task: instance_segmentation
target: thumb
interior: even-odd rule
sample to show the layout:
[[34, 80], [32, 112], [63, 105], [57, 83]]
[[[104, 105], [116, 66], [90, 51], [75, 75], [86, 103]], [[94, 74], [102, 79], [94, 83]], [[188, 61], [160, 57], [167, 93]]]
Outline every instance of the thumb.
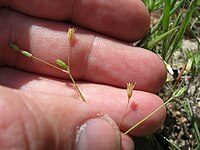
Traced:
[[84, 103], [79, 100], [62, 97], [54, 95], [47, 95], [36, 93], [21, 92], [19, 91], [10, 89], [0, 86], [0, 149], [4, 150], [11, 147], [17, 149], [35, 149], [39, 150], [50, 149], [54, 150], [59, 149], [103, 149], [105, 150], [120, 149], [122, 143], [120, 139], [120, 132], [118, 128], [114, 122], [109, 117], [98, 114], [100, 113], [97, 110], [93, 109], [86, 103]]

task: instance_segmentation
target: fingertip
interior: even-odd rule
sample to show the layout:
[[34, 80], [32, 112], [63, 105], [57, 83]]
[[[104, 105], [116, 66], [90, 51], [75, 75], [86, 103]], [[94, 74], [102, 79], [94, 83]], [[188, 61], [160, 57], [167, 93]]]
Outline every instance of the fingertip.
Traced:
[[[149, 56], [150, 58], [148, 63], [147, 61], [144, 65], [148, 66], [149, 64], [149, 68], [148, 69], [150, 74], [145, 76], [147, 76], [147, 81], [150, 81], [146, 83], [146, 87], [147, 89], [143, 91], [153, 92], [151, 93], [156, 93], [160, 91], [163, 87], [163, 86], [166, 82], [167, 75], [167, 71], [164, 63], [158, 55], [152, 52], [148, 53], [150, 54]], [[149, 88], [152, 87], [154, 88]]]
[[134, 143], [131, 137], [127, 135], [122, 135], [122, 146], [123, 150], [134, 150]]
[[148, 92], [155, 93], [156, 93], [161, 90], [166, 81], [167, 73], [166, 67], [165, 66], [163, 60], [161, 60], [159, 56], [156, 54], [152, 52], [142, 48], [134, 47], [135, 48], [135, 52], [137, 55], [135, 59], [131, 61], [133, 61], [133, 63], [136, 63], [134, 67], [133, 67], [135, 71], [134, 72], [134, 78], [133, 75], [129, 77], [129, 82], [136, 82], [136, 84], [135, 89]]
[[[163, 124], [165, 120], [166, 116], [166, 109], [164, 105], [162, 104], [164, 103], [162, 99], [154, 94], [142, 92], [141, 91], [139, 92], [135, 92], [132, 101], [130, 105], [130, 111], [128, 112], [129, 114], [127, 118], [129, 120], [133, 120], [131, 121], [126, 121], [132, 124], [125, 124], [124, 128], [122, 125], [124, 131], [131, 129], [129, 133], [130, 134], [136, 136], [144, 136], [152, 133], [159, 129]], [[131, 119], [134, 118], [134, 120]], [[134, 127], [134, 128], [131, 127], [135, 126]]]

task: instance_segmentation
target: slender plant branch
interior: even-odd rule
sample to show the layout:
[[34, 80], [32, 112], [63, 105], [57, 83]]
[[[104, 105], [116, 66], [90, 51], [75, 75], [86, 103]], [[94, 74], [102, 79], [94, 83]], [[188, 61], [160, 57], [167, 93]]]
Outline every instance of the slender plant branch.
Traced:
[[15, 44], [11, 42], [9, 42], [8, 45], [17, 52], [18, 52], [27, 57], [31, 58], [35, 60], [43, 63], [49, 66], [59, 70], [67, 74], [67, 76], [68, 74], [71, 80], [74, 85], [74, 86], [81, 97], [81, 98], [85, 103], [86, 101], [81, 92], [74, 79], [68, 67], [65, 63], [60, 60], [56, 60], [56, 62], [61, 68], [58, 67], [39, 58], [32, 55], [30, 52], [20, 49], [17, 44]]
[[157, 112], [164, 106], [173, 99], [173, 97], [171, 98], [161, 105], [151, 113], [144, 118], [133, 126], [128, 130], [124, 133], [122, 134], [125, 135], [127, 134], [138, 126], [150, 117]]
[[186, 87], [183, 87], [183, 88], [174, 92], [171, 98], [169, 98], [166, 102], [161, 105], [156, 109], [148, 115], [142, 119], [142, 120], [137, 123], [124, 133], [123, 132], [123, 136], [127, 134], [131, 131], [137, 127], [146, 120], [150, 117], [156, 113], [163, 107], [168, 103], [173, 100], [173, 99], [178, 97], [182, 95], [186, 90]]
[[69, 70], [68, 74], [75, 87], [79, 94], [81, 98], [85, 103], [86, 101], [80, 90], [78, 86], [73, 78], [73, 77], [70, 72]]

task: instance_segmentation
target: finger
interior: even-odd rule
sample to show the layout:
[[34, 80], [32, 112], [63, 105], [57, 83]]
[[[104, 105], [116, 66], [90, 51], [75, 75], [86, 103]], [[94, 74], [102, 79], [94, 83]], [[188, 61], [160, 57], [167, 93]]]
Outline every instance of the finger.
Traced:
[[34, 55], [51, 63], [55, 64], [55, 59], [60, 59], [67, 62], [68, 54], [70, 50], [70, 65], [71, 71], [74, 77], [79, 80], [83, 80], [100, 83], [108, 84], [121, 87], [126, 87], [126, 82], [136, 82], [136, 89], [154, 92], [158, 91], [162, 87], [165, 82], [166, 74], [165, 66], [158, 56], [149, 51], [143, 49], [130, 46], [105, 38], [93, 33], [84, 30], [78, 29], [74, 40], [74, 46], [69, 49], [67, 41], [66, 29], [69, 27], [61, 23], [57, 23], [28, 17], [9, 10], [2, 10], [0, 13], [1, 22], [3, 22], [0, 26], [0, 30], [3, 36], [2, 39], [2, 44], [0, 48], [1, 55], [0, 60], [1, 64], [5, 64], [36, 73], [40, 73], [64, 78], [66, 75], [38, 62], [25, 57], [13, 51], [8, 47], [7, 43], [11, 41], [19, 44], [22, 49], [31, 51], [30, 52]]
[[119, 39], [127, 41], [131, 41], [140, 39], [147, 31], [149, 27], [149, 15], [147, 10], [141, 0], [134, 0], [136, 1], [129, 0], [125, 1], [123, 0], [119, 0], [116, 2], [113, 0], [106, 1], [96, 0], [71, 0], [53, 1], [47, 0], [43, 1], [39, 0], [32, 0], [28, 2], [24, 0], [13, 1], [5, 0], [0, 2], [0, 6], [2, 5], [7, 6], [26, 14], [38, 17], [51, 19], [58, 20], [66, 20], [79, 26], [81, 26]]
[[[123, 89], [116, 88], [108, 86], [89, 83], [78, 83], [79, 87], [88, 104], [93, 108], [97, 108], [101, 112], [104, 114], [108, 114], [118, 125], [125, 113], [125, 117], [123, 121], [121, 127], [120, 125], [122, 131], [127, 131], [129, 128], [137, 123], [152, 112], [161, 105], [163, 104], [163, 101], [158, 97], [156, 95], [145, 92], [139, 91], [134, 90], [128, 109], [126, 111], [126, 106], [128, 101], [127, 98], [127, 91]], [[55, 79], [23, 72], [22, 71], [18, 71], [11, 69], [1, 69], [0, 74], [0, 84], [25, 91], [28, 91], [32, 93], [37, 93], [37, 92], [49, 94], [53, 94], [59, 96], [63, 96], [81, 100], [78, 94], [69, 81], [61, 80], [57, 80]], [[142, 124], [133, 130], [132, 135], [136, 136], [140, 136], [144, 135], [149, 134], [160, 128], [163, 123], [165, 119], [166, 112], [165, 111], [165, 107], [148, 119]], [[15, 76], [13, 79], [13, 73]]]
[[11, 90], [6, 88], [0, 87], [0, 144], [1, 142], [0, 149], [8, 149], [11, 147], [15, 149], [35, 149], [42, 150], [46, 149], [50, 150], [61, 149], [104, 149], [108, 150], [113, 149], [118, 149], [121, 147], [120, 136], [120, 132], [114, 122], [107, 116], [100, 116], [96, 110], [92, 109], [85, 103], [81, 103], [77, 100], [63, 97], [52, 96], [46, 95], [38, 95], [36, 94], [32, 95], [28, 92], [24, 93]]
[[122, 150], [134, 150], [134, 146], [135, 148], [133, 141], [133, 140], [130, 136], [126, 135], [123, 135], [121, 136], [122, 140]]

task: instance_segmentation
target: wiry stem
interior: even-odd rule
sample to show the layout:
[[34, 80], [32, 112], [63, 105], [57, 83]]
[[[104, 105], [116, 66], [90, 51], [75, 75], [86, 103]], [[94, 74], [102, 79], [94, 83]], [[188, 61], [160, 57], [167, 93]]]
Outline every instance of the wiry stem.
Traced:
[[174, 98], [175, 97], [171, 97], [171, 98], [161, 105], [151, 113], [140, 121], [136, 124], [133, 126], [128, 130], [124, 133], [123, 132], [123, 136], [127, 134], [138, 126], [142, 123], [147, 119], [157, 112], [164, 106]]
[[70, 72], [68, 69], [68, 74], [75, 87], [81, 98], [85, 103], [86, 101], [81, 92], [74, 79], [73, 78], [73, 77]]
[[161, 105], [151, 113], [144, 118], [136, 124], [133, 126], [128, 130], [124, 133], [122, 134], [125, 135], [127, 134], [134, 129], [142, 123], [147, 119], [157, 112], [164, 106], [168, 103], [175, 98], [179, 97], [180, 96], [186, 91], [186, 87], [184, 87], [182, 88], [179, 90], [179, 89], [175, 91], [171, 97], [172, 98], [169, 98], [166, 102]]
[[[81, 98], [85, 103], [86, 101], [77, 85], [71, 74], [69, 69], [65, 63], [60, 60], [55, 61], [57, 62], [57, 63], [60, 67], [58, 67], [41, 59], [32, 55], [30, 52], [26, 51], [25, 51], [21, 49], [15, 44], [11, 42], [8, 43], [8, 44], [11, 48], [25, 56], [33, 59], [43, 63], [49, 66], [59, 70], [67, 74], [67, 76], [68, 74], [71, 80], [74, 85], [74, 86], [81, 97]], [[59, 68], [62, 67], [64, 69]]]
[[47, 65], [59, 70], [63, 72], [68, 74], [69, 72], [66, 70], [60, 68], [56, 66], [41, 59], [34, 56], [32, 56], [32, 58]]

